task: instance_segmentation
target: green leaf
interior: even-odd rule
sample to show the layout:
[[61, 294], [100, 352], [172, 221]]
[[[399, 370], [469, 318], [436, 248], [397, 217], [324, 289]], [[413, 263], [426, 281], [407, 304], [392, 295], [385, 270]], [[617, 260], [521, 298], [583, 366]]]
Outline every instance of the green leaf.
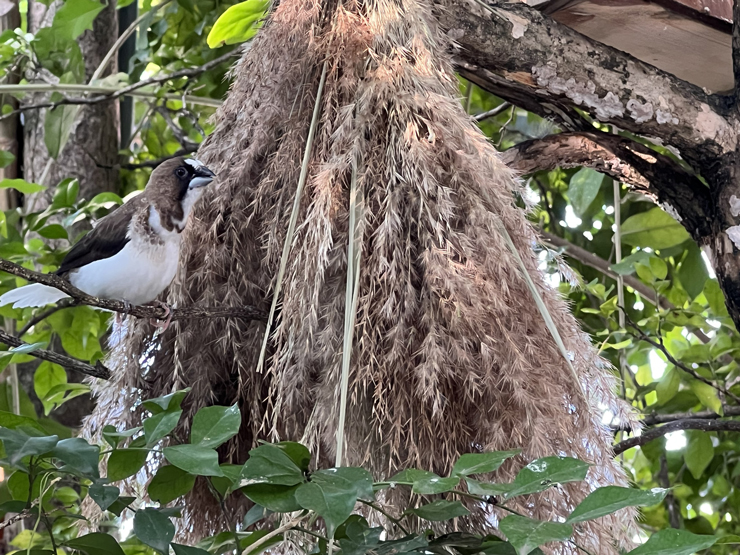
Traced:
[[421, 518], [431, 521], [445, 521], [454, 518], [470, 514], [468, 510], [458, 501], [437, 500], [437, 501], [423, 505], [417, 508], [407, 510], [404, 514], [413, 514]]
[[46, 396], [51, 389], [56, 386], [67, 383], [67, 375], [65, 370], [60, 366], [44, 360], [37, 369], [34, 375], [34, 390], [37, 396], [42, 402], [46, 416], [54, 408], [55, 403], [46, 400]]
[[587, 496], [573, 511], [565, 521], [571, 524], [591, 520], [609, 514], [626, 507], [637, 506], [650, 506], [660, 503], [666, 495], [668, 490], [656, 488], [649, 491], [615, 486], [605, 486], [597, 489]]
[[67, 541], [65, 545], [75, 550], [81, 551], [89, 555], [124, 555], [124, 552], [116, 540], [111, 535], [103, 533], [95, 532]]
[[237, 406], [235, 405], [229, 407], [219, 406], [211, 406], [200, 409], [194, 417], [191, 429], [191, 444], [203, 447], [209, 447], [214, 448], [219, 446], [229, 439], [237, 434], [241, 425], [241, 414]]
[[[79, 106], [71, 105], [61, 105], [47, 111], [44, 122], [44, 141], [50, 157], [54, 159], [58, 157], [69, 138], [76, 116], [79, 110]], [[51, 98], [52, 102], [57, 102], [62, 99], [61, 93], [54, 93]]]
[[622, 261], [609, 267], [612, 271], [620, 275], [628, 275], [634, 273], [636, 264], [643, 264], [653, 255], [645, 251], [638, 251], [622, 259]]
[[96, 484], [92, 484], [88, 490], [88, 494], [103, 511], [107, 510], [119, 497], [120, 493], [119, 487]]
[[62, 38], [72, 39], [76, 39], [86, 30], [91, 30], [93, 22], [99, 12], [103, 10], [105, 6], [97, 1], [91, 0], [66, 0], [62, 6], [56, 13], [52, 25], [54, 32]]
[[11, 188], [23, 194], [28, 195], [42, 191], [46, 189], [44, 186], [28, 182], [22, 179], [3, 179], [0, 183], [0, 189], [7, 188]]
[[689, 385], [691, 389], [696, 395], [702, 404], [704, 406], [710, 409], [717, 414], [722, 414], [722, 402], [716, 389], [710, 385], [696, 380], [692, 380]]
[[175, 527], [169, 518], [156, 509], [151, 508], [147, 508], [142, 510], [137, 511], [134, 517], [134, 525], [133, 529], [135, 534], [142, 542], [163, 554], [167, 555], [169, 552], [169, 545], [175, 534]]
[[83, 439], [79, 438], [68, 438], [58, 442], [52, 453], [54, 457], [64, 462], [67, 466], [67, 470], [73, 470], [85, 476], [99, 478], [99, 472], [98, 468], [100, 448], [95, 445], [91, 445]]
[[0, 168], [4, 168], [9, 166], [10, 164], [14, 162], [16, 158], [14, 154], [10, 151], [0, 150]]
[[688, 437], [687, 446], [684, 455], [684, 460], [693, 477], [698, 480], [702, 475], [714, 457], [714, 448], [710, 437], [708, 433], [697, 430], [690, 430], [685, 432]]
[[244, 465], [241, 473], [239, 482], [240, 486], [255, 484], [266, 484], [292, 486], [301, 483], [305, 480], [303, 472], [288, 455], [285, 451], [274, 445], [264, 444], [249, 452], [249, 458]]
[[110, 455], [108, 462], [108, 474], [107, 476], [110, 481], [115, 482], [129, 477], [135, 474], [142, 468], [145, 463], [149, 453], [147, 449], [128, 448], [116, 450]]
[[142, 406], [154, 415], [158, 414], [164, 411], [174, 411], [180, 409], [182, 401], [190, 391], [190, 387], [164, 396], [147, 400], [142, 402]]
[[595, 171], [589, 168], [583, 168], [574, 174], [569, 183], [568, 190], [568, 195], [574, 211], [578, 215], [584, 214], [597, 196], [600, 190], [604, 177]]
[[261, 26], [270, 0], [247, 0], [229, 7], [216, 21], [207, 38], [207, 43], [210, 48], [217, 48], [224, 45], [229, 45], [244, 42], [255, 36]]
[[163, 412], [146, 419], [143, 424], [147, 445], [151, 447], [169, 434], [177, 425], [182, 414], [183, 410], [177, 410], [173, 412]]
[[416, 469], [406, 469], [386, 480], [391, 483], [405, 483], [413, 485], [414, 482], [424, 479], [436, 476], [433, 472]]
[[195, 483], [196, 477], [175, 466], [169, 465], [167, 466], [161, 466], [149, 484], [147, 490], [150, 498], [164, 505], [188, 493], [193, 487]]
[[574, 458], [562, 457], [546, 457], [531, 462], [518, 473], [512, 485], [512, 490], [506, 495], [507, 499], [517, 496], [540, 492], [556, 484], [584, 480], [588, 471], [589, 464]]
[[445, 493], [454, 489], [459, 483], [461, 477], [455, 476], [443, 478], [433, 474], [433, 475], [414, 482], [412, 489], [413, 493], [429, 495]]
[[366, 470], [358, 468], [334, 468], [315, 472], [311, 476], [311, 482], [302, 484], [296, 492], [296, 499], [303, 508], [315, 511], [319, 515], [324, 518], [326, 524], [328, 537], [333, 537], [336, 527], [347, 519], [353, 510], [358, 498], [372, 499], [372, 477]]
[[0, 426], [11, 429], [15, 429], [22, 426], [27, 426], [35, 429], [45, 434], [44, 428], [35, 420], [29, 417], [20, 415], [5, 411], [0, 411]]
[[68, 235], [66, 229], [62, 226], [58, 224], [50, 224], [38, 230], [38, 234], [42, 237], [49, 239], [68, 239]]
[[0, 440], [2, 440], [6, 455], [6, 459], [13, 465], [19, 464], [24, 457], [44, 454], [52, 450], [58, 444], [58, 436], [54, 435], [50, 436], [30, 436], [24, 432], [17, 430], [12, 430], [4, 428], [0, 428]]
[[496, 496], [505, 494], [512, 490], [513, 484], [506, 483], [502, 484], [480, 482], [466, 477], [466, 481], [468, 488], [468, 490], [471, 494], [485, 496]]
[[671, 400], [678, 392], [681, 382], [680, 376], [675, 368], [671, 368], [660, 380], [655, 387], [658, 399], [658, 403], [662, 405]]
[[273, 444], [285, 452], [288, 456], [302, 471], [306, 472], [309, 470], [309, 466], [311, 459], [311, 455], [308, 449], [300, 443], [288, 441], [285, 441]]
[[570, 538], [573, 532], [572, 527], [568, 524], [535, 520], [517, 515], [509, 515], [500, 522], [499, 528], [506, 536], [508, 540], [516, 549], [518, 555], [527, 555], [543, 544], [556, 541], [564, 541]]
[[621, 229], [623, 241], [630, 245], [642, 247], [650, 247], [654, 249], [664, 249], [681, 244], [689, 238], [688, 232], [671, 216], [660, 208], [656, 207], [647, 211], [632, 216], [622, 223]]
[[254, 484], [242, 488], [241, 491], [253, 502], [271, 511], [281, 513], [287, 513], [299, 510], [303, 507], [297, 502], [295, 494], [300, 485], [289, 486], [265, 484]]
[[717, 541], [717, 537], [711, 536], [697, 535], [684, 530], [674, 529], [664, 529], [652, 535], [646, 543], [629, 552], [629, 555], [691, 555], [704, 549], [711, 547]]
[[207, 476], [222, 476], [223, 474], [219, 466], [218, 455], [214, 449], [194, 445], [185, 444], [164, 448], [164, 457], [173, 465], [191, 474]]
[[678, 272], [678, 277], [684, 289], [688, 294], [691, 300], [695, 299], [703, 290], [706, 282], [709, 277], [708, 271], [702, 255], [701, 250], [692, 240], [689, 244], [686, 255], [680, 265]]
[[142, 428], [138, 427], [120, 432], [117, 431], [116, 428], [110, 425], [106, 425], [103, 429], [102, 434], [106, 442], [115, 449], [124, 440], [136, 434]]
[[136, 499], [133, 497], [120, 496], [114, 503], [109, 506], [108, 511], [116, 515], [116, 516], [120, 516], [124, 509], [131, 505]]
[[519, 454], [522, 450], [512, 450], [510, 451], [502, 451], [482, 453], [470, 453], [462, 455], [453, 467], [451, 475], [456, 476], [467, 476], [475, 474], [482, 474], [496, 471], [506, 460]]

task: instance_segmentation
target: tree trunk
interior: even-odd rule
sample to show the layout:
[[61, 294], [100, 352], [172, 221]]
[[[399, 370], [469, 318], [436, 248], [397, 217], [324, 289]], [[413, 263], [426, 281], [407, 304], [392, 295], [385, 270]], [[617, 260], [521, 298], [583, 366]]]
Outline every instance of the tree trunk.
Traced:
[[[38, 182], [44, 177], [44, 185], [52, 187], [64, 178], [75, 177], [80, 181], [79, 198], [89, 199], [99, 193], [108, 191], [117, 192], [119, 185], [118, 165], [119, 131], [117, 102], [107, 102], [81, 107], [78, 117], [79, 123], [58, 157], [44, 176], [49, 157], [44, 141], [44, 118], [47, 110], [37, 110], [26, 112], [24, 135], [24, 178], [32, 182]], [[110, 2], [95, 19], [92, 31], [86, 31], [78, 40], [85, 64], [85, 78], [89, 80], [119, 35], [115, 2]], [[31, 32], [50, 25], [55, 12], [61, 4], [55, 1], [47, 8], [43, 3], [31, 0], [29, 4], [28, 25]], [[104, 74], [104, 76], [115, 72], [115, 61]], [[43, 207], [43, 201], [38, 200], [35, 208]], [[47, 202], [52, 189], [44, 194]], [[40, 101], [38, 94], [32, 102]]]
[[[118, 119], [118, 104], [113, 101], [87, 106], [82, 106], [77, 117], [79, 123], [70, 135], [69, 139], [57, 158], [46, 170], [50, 160], [44, 141], [44, 121], [46, 110], [25, 111], [24, 140], [24, 178], [28, 181], [40, 183], [48, 187], [47, 191], [26, 198], [27, 209], [41, 210], [50, 202], [56, 185], [65, 178], [74, 177], [80, 181], [79, 199], [89, 199], [102, 192], [119, 192], [118, 156], [119, 144]], [[95, 19], [92, 29], [82, 34], [78, 40], [85, 64], [85, 79], [89, 80], [117, 38], [118, 28], [115, 2], [110, 2]], [[77, 427], [94, 407], [90, 396], [83, 396], [56, 409], [53, 414], [55, 419], [68, 426]], [[61, 4], [55, 1], [48, 8], [40, 2], [30, 1], [29, 6], [28, 23], [31, 33], [50, 25], [56, 11]], [[33, 392], [33, 372], [37, 364], [29, 362], [21, 372], [24, 387], [36, 405], [38, 411], [41, 407]], [[82, 381], [83, 375], [69, 375], [69, 381]], [[35, 95], [29, 103], [42, 102], [43, 95]], [[115, 60], [104, 74], [108, 75], [115, 71]]]

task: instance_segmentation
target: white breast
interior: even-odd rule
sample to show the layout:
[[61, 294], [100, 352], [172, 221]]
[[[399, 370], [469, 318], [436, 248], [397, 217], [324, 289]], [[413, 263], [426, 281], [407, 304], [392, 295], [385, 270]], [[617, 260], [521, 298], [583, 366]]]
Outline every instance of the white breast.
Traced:
[[112, 257], [89, 264], [70, 274], [70, 282], [83, 291], [93, 296], [127, 301], [135, 305], [145, 304], [154, 300], [171, 282], [175, 275], [179, 261], [180, 233], [164, 229], [161, 225], [158, 213], [150, 208], [149, 224], [163, 241], [153, 243], [139, 233], [133, 233], [130, 226], [127, 236], [131, 239], [122, 250]]

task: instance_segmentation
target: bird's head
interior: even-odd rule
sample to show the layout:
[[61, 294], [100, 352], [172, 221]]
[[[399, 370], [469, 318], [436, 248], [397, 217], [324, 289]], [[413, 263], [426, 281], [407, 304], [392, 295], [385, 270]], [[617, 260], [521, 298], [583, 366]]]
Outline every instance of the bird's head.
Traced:
[[146, 188], [147, 195], [151, 198], [153, 205], [163, 212], [163, 216], [168, 216], [172, 223], [182, 230], [193, 206], [203, 193], [205, 187], [215, 178], [215, 174], [202, 163], [194, 158], [177, 157], [166, 161], [157, 167], [152, 173]]

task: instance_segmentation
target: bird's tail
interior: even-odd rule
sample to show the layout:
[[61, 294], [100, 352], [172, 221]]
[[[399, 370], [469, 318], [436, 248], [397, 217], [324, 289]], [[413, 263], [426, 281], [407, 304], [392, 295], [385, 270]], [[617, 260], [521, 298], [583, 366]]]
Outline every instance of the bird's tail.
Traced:
[[33, 283], [7, 292], [0, 296], [0, 306], [12, 304], [14, 308], [39, 307], [54, 303], [64, 298], [68, 297], [68, 295], [53, 287], [37, 283]]

